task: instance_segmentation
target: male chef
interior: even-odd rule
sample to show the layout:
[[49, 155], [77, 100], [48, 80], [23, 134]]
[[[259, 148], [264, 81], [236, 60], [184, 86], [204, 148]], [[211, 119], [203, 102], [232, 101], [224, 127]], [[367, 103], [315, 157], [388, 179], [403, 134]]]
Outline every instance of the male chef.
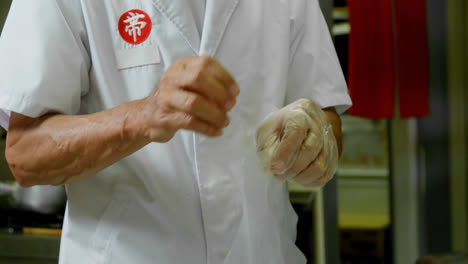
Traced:
[[45, 185], [66, 185], [68, 200], [61, 241], [60, 264], [105, 263], [158, 263], [162, 264], [227, 263], [238, 264], [307, 263], [295, 244], [297, 218], [288, 199], [286, 181], [293, 181], [308, 187], [323, 186], [335, 173], [341, 144], [340, 114], [351, 105], [342, 72], [317, 0], [40, 0], [19, 0], [13, 2], [0, 42], [0, 124], [8, 130], [6, 156], [13, 174], [22, 186]]

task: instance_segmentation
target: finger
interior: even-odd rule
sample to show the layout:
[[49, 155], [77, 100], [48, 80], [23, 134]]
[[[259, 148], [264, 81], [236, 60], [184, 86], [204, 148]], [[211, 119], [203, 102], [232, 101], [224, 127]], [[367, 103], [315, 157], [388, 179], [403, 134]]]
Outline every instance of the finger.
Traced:
[[240, 93], [240, 89], [239, 86], [234, 78], [217, 60], [213, 59], [210, 60], [212, 60], [210, 66], [210, 71], [213, 75], [227, 90], [230, 94], [232, 98], [234, 98]]
[[[180, 85], [184, 86], [196, 82], [201, 79], [202, 75], [201, 73], [207, 73], [214, 78], [220, 82], [222, 86], [230, 95], [234, 99], [238, 95], [240, 90], [238, 84], [229, 72], [215, 59], [211, 57], [205, 56], [198, 57], [190, 57], [179, 59], [170, 67], [174, 69], [169, 72], [174, 72], [177, 81]], [[185, 74], [180, 75], [181, 72]]]
[[275, 173], [271, 171], [271, 158], [276, 148], [279, 143], [279, 141], [274, 134], [271, 134], [271, 139], [272, 145], [269, 147], [257, 152], [258, 158], [259, 156], [261, 163], [262, 161], [264, 172], [266, 173], [273, 174]]
[[230, 95], [228, 91], [224, 88], [222, 83], [209, 73], [205, 71], [195, 72], [191, 78], [186, 78], [188, 79], [182, 86], [184, 90], [190, 91], [199, 94], [204, 97], [208, 100], [216, 103], [220, 109], [225, 110], [230, 110], [235, 103], [235, 101]]
[[320, 183], [319, 186], [323, 185], [321, 181], [326, 172], [326, 166], [327, 160], [326, 151], [322, 150], [315, 160], [304, 170], [297, 175], [294, 179], [297, 182], [302, 184], [306, 186], [311, 184]]
[[281, 140], [279, 145], [272, 158], [272, 171], [281, 174], [285, 172], [294, 160], [294, 159], [306, 138], [307, 133], [307, 129], [305, 125], [305, 121], [302, 116], [295, 116], [295, 118], [286, 120], [282, 133]]
[[328, 118], [324, 112], [316, 103], [309, 99], [299, 99], [296, 104], [294, 103], [293, 102], [292, 108], [297, 108], [302, 110], [320, 126], [318, 127], [326, 127], [328, 124]]
[[171, 121], [171, 125], [173, 129], [181, 129], [190, 130], [198, 133], [203, 134], [209, 137], [217, 137], [222, 135], [222, 130], [200, 119], [193, 115], [184, 112], [180, 112], [174, 109], [174, 112], [170, 115], [172, 120]]
[[256, 134], [256, 140], [257, 152], [260, 152], [268, 148], [272, 147], [279, 138], [280, 133], [282, 125], [282, 118], [278, 119], [272, 115], [263, 122], [261, 126], [257, 129]]
[[293, 177], [298, 174], [306, 168], [314, 161], [322, 150], [323, 146], [323, 136], [320, 130], [318, 130], [315, 121], [314, 123], [310, 123], [309, 132], [307, 137], [300, 149], [292, 166], [285, 174], [280, 176], [285, 178], [289, 177]]
[[316, 160], [311, 166], [316, 166], [320, 170], [324, 170], [323, 174], [317, 178], [313, 177], [309, 180], [304, 178], [308, 176], [305, 174], [300, 177], [298, 175], [297, 181], [302, 181], [304, 186], [311, 187], [323, 186], [331, 179], [336, 172], [338, 160], [338, 151], [335, 139], [333, 133], [330, 129], [323, 135], [323, 141], [325, 145], [321, 153], [321, 157]]
[[215, 104], [207, 100], [203, 97], [195, 93], [182, 90], [179, 90], [171, 97], [170, 106], [175, 109], [196, 117], [211, 125], [221, 128], [228, 126], [229, 120], [225, 112], [221, 111]]
[[327, 168], [327, 171], [320, 177], [311, 182], [303, 184], [306, 187], [321, 187], [325, 185], [332, 177], [332, 176], [334, 176], [329, 174], [329, 170]]
[[[305, 186], [313, 187], [316, 186], [322, 186], [326, 184], [333, 176], [336, 172], [338, 160], [338, 150], [335, 138], [333, 132], [329, 126], [324, 133], [322, 142], [323, 142], [324, 146], [320, 159], [318, 158], [318, 162], [314, 162], [312, 165], [324, 170], [324, 173], [319, 177], [317, 178], [313, 177], [311, 182], [303, 178], [298, 178], [298, 181], [303, 181]], [[308, 175], [303, 175], [304, 178]]]

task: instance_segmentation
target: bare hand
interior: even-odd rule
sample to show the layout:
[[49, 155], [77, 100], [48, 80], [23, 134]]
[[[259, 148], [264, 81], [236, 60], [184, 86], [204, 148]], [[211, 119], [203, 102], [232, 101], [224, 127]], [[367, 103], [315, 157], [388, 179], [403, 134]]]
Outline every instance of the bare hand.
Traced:
[[161, 142], [168, 142], [180, 128], [194, 131], [210, 137], [222, 136], [222, 129], [229, 124], [228, 112], [233, 108], [236, 102], [236, 98], [240, 91], [238, 85], [232, 76], [214, 59], [210, 57], [190, 57], [178, 60], [163, 74], [156, 88], [151, 95], [143, 100], [139, 106], [139, 115], [143, 121], [143, 130], [144, 136], [152, 141]]

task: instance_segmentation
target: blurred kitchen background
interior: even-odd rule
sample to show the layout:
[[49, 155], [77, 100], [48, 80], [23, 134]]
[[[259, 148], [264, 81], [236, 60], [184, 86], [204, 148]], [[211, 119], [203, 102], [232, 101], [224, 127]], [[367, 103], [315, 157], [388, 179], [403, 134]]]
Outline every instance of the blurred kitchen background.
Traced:
[[[290, 184], [291, 201], [300, 217], [297, 243], [311, 263], [346, 264], [353, 263], [468, 263], [468, 184], [467, 157], [468, 138], [467, 127], [468, 107], [464, 105], [468, 100], [468, 2], [462, 0], [319, 0], [332, 34], [342, 67], [347, 77], [356, 108], [343, 116], [343, 132], [344, 150], [337, 175], [323, 190], [309, 190]], [[38, 187], [23, 189], [16, 185], [4, 157], [6, 131], [1, 130], [0, 146], [0, 263], [57, 263], [61, 227], [66, 198], [63, 187]], [[1, 0], [0, 5], [0, 29], [6, 17], [11, 0]], [[389, 72], [368, 68], [375, 64]], [[405, 92], [415, 87], [417, 91], [405, 96]], [[375, 111], [365, 111], [366, 107]]]

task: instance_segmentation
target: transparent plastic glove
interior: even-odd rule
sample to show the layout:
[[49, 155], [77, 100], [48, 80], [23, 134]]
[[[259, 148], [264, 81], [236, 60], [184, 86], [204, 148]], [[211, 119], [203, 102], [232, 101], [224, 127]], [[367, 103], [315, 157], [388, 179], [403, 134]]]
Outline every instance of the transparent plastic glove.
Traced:
[[265, 171], [274, 175], [281, 180], [291, 180], [307, 187], [313, 187], [322, 186], [332, 178], [337, 169], [338, 157], [338, 150], [336, 140], [330, 123], [324, 111], [312, 101], [307, 99], [300, 99], [272, 114], [266, 118], [257, 130], [256, 137], [257, 154], [264, 166]]

